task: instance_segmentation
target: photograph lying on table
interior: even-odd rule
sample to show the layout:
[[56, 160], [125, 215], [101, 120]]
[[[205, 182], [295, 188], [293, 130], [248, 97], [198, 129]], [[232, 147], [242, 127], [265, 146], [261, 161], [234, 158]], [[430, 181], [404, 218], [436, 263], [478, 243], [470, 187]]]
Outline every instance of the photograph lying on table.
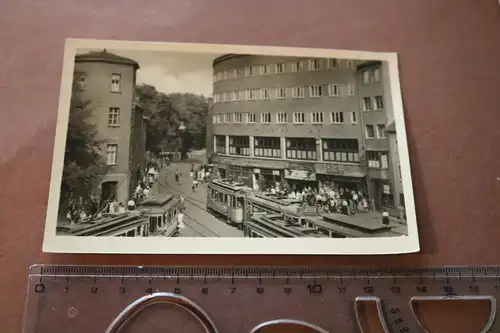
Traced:
[[90, 253], [241, 254], [384, 254], [418, 252], [419, 243], [398, 67], [397, 53], [233, 45], [195, 44], [70, 39], [66, 40], [49, 200], [43, 247], [44, 252]]

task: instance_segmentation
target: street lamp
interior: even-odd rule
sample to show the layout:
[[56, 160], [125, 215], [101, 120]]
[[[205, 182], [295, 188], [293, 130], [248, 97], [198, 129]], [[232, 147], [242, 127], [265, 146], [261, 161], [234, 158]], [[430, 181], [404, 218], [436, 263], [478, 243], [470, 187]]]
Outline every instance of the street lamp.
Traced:
[[180, 155], [180, 160], [184, 159], [183, 158], [183, 153], [184, 139], [184, 135], [186, 131], [186, 126], [185, 126], [183, 121], [181, 119], [178, 130], [180, 134], [179, 136], [180, 140], [180, 145], [179, 149]]

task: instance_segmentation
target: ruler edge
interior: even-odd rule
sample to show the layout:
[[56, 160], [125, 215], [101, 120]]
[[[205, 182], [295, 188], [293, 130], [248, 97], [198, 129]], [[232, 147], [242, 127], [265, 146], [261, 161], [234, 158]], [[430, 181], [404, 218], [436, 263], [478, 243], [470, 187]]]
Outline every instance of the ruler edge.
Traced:
[[[274, 266], [268, 265], [250, 266], [239, 266], [205, 265], [201, 266], [187, 265], [180, 266], [174, 265], [170, 266], [166, 265], [102, 265], [80, 264], [76, 265], [68, 264], [34, 264], [29, 267], [29, 277], [40, 276], [154, 276], [169, 276], [181, 277], [185, 276], [232, 277], [246, 276], [251, 277], [262, 277], [273, 276], [278, 272], [290, 277], [297, 275], [304, 277], [314, 277], [329, 276], [333, 278], [337, 276], [346, 278], [351, 277], [360, 277], [383, 278], [413, 276], [420, 276], [425, 277], [431, 275], [437, 277], [471, 277], [476, 272], [485, 272], [484, 276], [480, 275], [476, 277], [500, 277], [500, 265], [471, 266], [463, 265], [408, 267], [346, 266]], [[164, 272], [162, 274], [136, 274], [139, 270]], [[203, 274], [203, 272], [214, 270], [214, 274]], [[101, 274], [98, 270], [105, 270], [107, 274]], [[79, 274], [70, 272], [71, 270], [80, 271]], [[165, 275], [165, 271], [176, 274]], [[130, 275], [124, 274], [130, 269]], [[178, 272], [185, 271], [185, 275]], [[470, 274], [461, 274], [465, 271]], [[492, 275], [486, 275], [489, 271]], [[342, 274], [351, 272], [347, 275]]]

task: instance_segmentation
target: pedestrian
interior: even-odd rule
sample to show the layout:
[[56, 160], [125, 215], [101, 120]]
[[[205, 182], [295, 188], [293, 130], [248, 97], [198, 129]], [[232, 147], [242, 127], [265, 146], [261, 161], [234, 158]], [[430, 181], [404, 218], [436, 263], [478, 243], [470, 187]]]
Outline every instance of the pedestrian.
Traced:
[[118, 208], [118, 213], [120, 213], [121, 214], [126, 212], [125, 208], [123, 204], [124, 203], [119, 203]]
[[384, 225], [388, 225], [390, 224], [389, 213], [386, 211], [384, 211], [382, 215], [382, 222]]
[[403, 205], [399, 205], [398, 207], [399, 219], [401, 223], [405, 224], [405, 219], [406, 221], [405, 214], [405, 207]]
[[175, 178], [177, 183], [179, 183], [180, 178], [179, 171], [176, 171], [175, 174]]
[[358, 209], [359, 202], [359, 198], [358, 194], [354, 191], [352, 192], [353, 208], [353, 213], [357, 211]]
[[89, 204], [89, 212], [91, 217], [94, 218], [97, 214], [99, 209], [97, 201], [93, 196]]
[[184, 214], [185, 209], [184, 198], [183, 196], [180, 196], [180, 200], [178, 208], [179, 211], [177, 215], [178, 228], [180, 229], [184, 228], [183, 220]]
[[343, 199], [342, 202], [341, 213], [345, 215], [349, 215], [349, 210], [348, 203], [346, 199]]
[[117, 207], [118, 205], [116, 201], [114, 200], [112, 200], [109, 204], [109, 213], [114, 213], [116, 212], [118, 207]]

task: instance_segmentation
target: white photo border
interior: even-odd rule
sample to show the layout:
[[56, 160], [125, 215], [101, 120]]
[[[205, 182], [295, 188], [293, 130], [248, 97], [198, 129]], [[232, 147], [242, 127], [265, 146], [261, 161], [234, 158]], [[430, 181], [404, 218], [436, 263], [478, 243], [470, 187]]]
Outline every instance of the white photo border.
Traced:
[[[397, 53], [284, 47], [182, 43], [145, 42], [87, 39], [66, 39], [63, 65], [50, 186], [42, 251], [46, 253], [89, 253], [112, 254], [222, 254], [329, 255], [370, 255], [412, 253], [420, 251], [412, 180], [400, 83]], [[303, 57], [337, 58], [384, 61], [388, 63], [390, 88], [396, 126], [408, 231], [408, 236], [365, 238], [244, 238], [236, 238], [140, 237], [133, 238], [119, 237], [88, 237], [56, 235], [57, 218], [64, 159], [65, 146], [72, 88], [74, 61], [77, 49], [92, 49], [96, 49], [201, 53], [225, 54], [229, 53]]]

